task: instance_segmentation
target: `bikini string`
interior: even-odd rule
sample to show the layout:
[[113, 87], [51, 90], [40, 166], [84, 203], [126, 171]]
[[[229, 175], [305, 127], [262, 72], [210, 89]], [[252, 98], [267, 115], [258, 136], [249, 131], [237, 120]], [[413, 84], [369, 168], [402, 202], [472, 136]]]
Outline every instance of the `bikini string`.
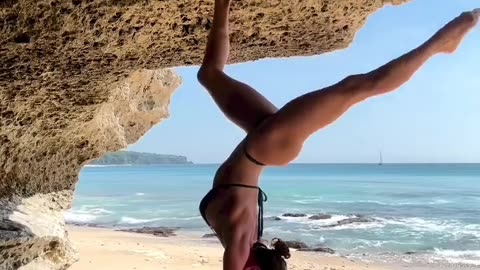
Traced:
[[265, 166], [265, 164], [261, 162], [260, 162], [254, 158], [254, 157], [249, 154], [247, 150], [247, 147], [248, 135], [243, 145], [243, 151], [248, 160], [249, 160], [253, 163], [259, 166]]
[[259, 191], [258, 198], [259, 211], [258, 216], [258, 225], [257, 240], [260, 241], [262, 236], [263, 236], [264, 219], [263, 218], [263, 203], [267, 201], [267, 196], [264, 191], [260, 188], [258, 188], [258, 193]]

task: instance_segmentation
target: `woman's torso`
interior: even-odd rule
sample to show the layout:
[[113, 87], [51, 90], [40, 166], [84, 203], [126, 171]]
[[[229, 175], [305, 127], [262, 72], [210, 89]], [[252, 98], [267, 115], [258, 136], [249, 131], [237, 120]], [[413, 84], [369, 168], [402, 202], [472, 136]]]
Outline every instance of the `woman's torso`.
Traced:
[[262, 167], [251, 162], [245, 155], [243, 151], [243, 142], [241, 142], [226, 161], [220, 166], [216, 173], [213, 183], [213, 189], [215, 189], [215, 193], [208, 205], [205, 212], [206, 218], [213, 229], [224, 246], [228, 245], [229, 234], [234, 229], [242, 230], [250, 236], [253, 245], [257, 240], [258, 235], [258, 204], [259, 190], [255, 188], [248, 188], [228, 185], [236, 184], [259, 187], [259, 176], [263, 169]]

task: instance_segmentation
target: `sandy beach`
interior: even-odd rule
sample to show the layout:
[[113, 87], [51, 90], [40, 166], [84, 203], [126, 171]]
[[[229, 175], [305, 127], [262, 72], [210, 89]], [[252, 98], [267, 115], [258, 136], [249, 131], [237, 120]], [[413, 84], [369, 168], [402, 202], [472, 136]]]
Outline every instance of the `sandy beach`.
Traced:
[[[222, 270], [221, 258], [223, 249], [215, 239], [204, 239], [197, 237], [182, 235], [164, 238], [140, 234], [114, 231], [109, 229], [69, 226], [68, 229], [70, 237], [74, 245], [80, 253], [80, 260], [69, 269], [74, 270], [110, 270], [127, 270], [137, 269], [146, 270], [161, 269], [190, 270], [194, 269], [203, 270]], [[289, 269], [296, 270], [378, 270], [386, 270], [387, 268], [355, 261], [340, 257], [308, 252], [298, 252], [292, 251], [292, 258], [288, 260]]]

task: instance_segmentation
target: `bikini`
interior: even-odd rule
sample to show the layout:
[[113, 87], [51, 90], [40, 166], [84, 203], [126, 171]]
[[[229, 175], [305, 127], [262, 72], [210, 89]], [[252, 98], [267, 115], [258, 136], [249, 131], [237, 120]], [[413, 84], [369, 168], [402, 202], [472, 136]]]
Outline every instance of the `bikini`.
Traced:
[[[233, 183], [231, 184], [224, 184], [213, 187], [204, 197], [201, 201], [199, 206], [199, 210], [203, 218], [207, 224], [213, 230], [212, 226], [211, 226], [206, 217], [206, 210], [209, 204], [215, 197], [220, 189], [228, 189], [234, 187], [246, 188], [253, 189], [258, 189], [258, 208], [259, 206], [258, 217], [257, 240], [260, 240], [263, 234], [263, 203], [267, 201], [267, 196], [261, 188], [257, 186], [246, 185], [242, 184], [237, 184]], [[247, 151], [246, 144], [244, 144], [243, 151], [248, 160], [257, 165], [262, 166], [266, 165], [262, 163], [253, 158]]]

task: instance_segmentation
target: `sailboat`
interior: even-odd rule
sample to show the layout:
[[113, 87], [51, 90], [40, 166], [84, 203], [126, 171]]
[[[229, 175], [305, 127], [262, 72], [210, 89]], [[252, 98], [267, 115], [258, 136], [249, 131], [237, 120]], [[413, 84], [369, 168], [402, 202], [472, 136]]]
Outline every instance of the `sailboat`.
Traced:
[[381, 150], [379, 154], [380, 154], [380, 157], [378, 165], [381, 166], [383, 165], [383, 154]]

